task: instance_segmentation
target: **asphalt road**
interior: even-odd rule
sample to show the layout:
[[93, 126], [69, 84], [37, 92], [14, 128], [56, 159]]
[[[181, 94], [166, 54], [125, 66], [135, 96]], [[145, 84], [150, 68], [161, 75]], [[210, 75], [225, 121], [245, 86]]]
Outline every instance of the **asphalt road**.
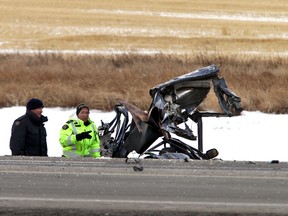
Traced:
[[251, 215], [288, 215], [288, 163], [255, 162], [240, 162], [213, 160], [209, 161], [158, 160], [154, 159], [137, 161], [130, 159], [126, 163], [125, 159], [98, 159], [86, 158], [75, 160], [59, 158], [22, 157], [2, 156], [0, 160], [0, 215], [145, 215]]

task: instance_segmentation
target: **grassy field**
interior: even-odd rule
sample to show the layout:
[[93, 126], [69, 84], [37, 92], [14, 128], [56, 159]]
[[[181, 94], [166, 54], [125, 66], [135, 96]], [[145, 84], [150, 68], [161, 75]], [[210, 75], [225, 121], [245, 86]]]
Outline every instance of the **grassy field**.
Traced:
[[[263, 0], [259, 1], [237, 0], [198, 0], [155, 0], [151, 1], [127, 0], [83, 0], [79, 1], [69, 0], [58, 1], [54, 0], [41, 1], [37, 0], [0, 0], [0, 95], [0, 106], [24, 105], [28, 97], [41, 97], [47, 106], [71, 107], [84, 100], [95, 109], [112, 110], [116, 98], [122, 98], [144, 109], [148, 108], [150, 100], [149, 89], [160, 83], [177, 76], [211, 64], [217, 64], [232, 90], [242, 98], [242, 104], [246, 110], [259, 110], [265, 112], [288, 113], [288, 91], [286, 87], [288, 80], [288, 40], [288, 4], [286, 0]], [[217, 102], [211, 93], [203, 105], [202, 109], [217, 109]], [[85, 50], [89, 54], [83, 54]]]

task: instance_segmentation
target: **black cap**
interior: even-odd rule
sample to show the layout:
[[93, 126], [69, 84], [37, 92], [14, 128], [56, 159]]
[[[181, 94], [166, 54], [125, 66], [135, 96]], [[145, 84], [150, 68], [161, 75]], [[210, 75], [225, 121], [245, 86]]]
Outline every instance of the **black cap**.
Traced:
[[43, 108], [44, 106], [43, 102], [39, 99], [35, 98], [31, 98], [31, 100], [30, 98], [26, 105], [27, 110], [31, 110], [39, 108]]
[[90, 110], [88, 106], [86, 104], [82, 103], [81, 103], [77, 105], [76, 108], [76, 113], [77, 117], [78, 115], [83, 108], [88, 108], [86, 109]]

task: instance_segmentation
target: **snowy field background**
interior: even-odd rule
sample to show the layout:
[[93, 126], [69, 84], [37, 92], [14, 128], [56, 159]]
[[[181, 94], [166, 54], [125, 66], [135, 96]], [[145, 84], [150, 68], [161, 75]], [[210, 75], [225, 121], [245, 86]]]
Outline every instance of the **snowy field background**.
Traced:
[[[266, 161], [278, 160], [281, 162], [288, 161], [288, 139], [287, 134], [288, 118], [288, 114], [277, 115], [273, 114], [267, 114], [259, 112], [248, 112], [244, 111], [241, 116], [231, 118], [227, 117], [213, 118], [215, 117], [203, 118], [203, 143], [204, 151], [215, 147], [219, 152], [218, 158], [223, 160]], [[43, 108], [43, 115], [48, 116], [48, 121], [45, 125], [47, 130], [48, 154], [51, 157], [61, 157], [62, 150], [58, 140], [59, 136], [59, 132], [64, 123], [68, 120], [70, 116], [75, 114], [75, 109], [49, 108]], [[25, 107], [0, 108], [0, 114], [2, 119], [1, 134], [1, 141], [0, 155], [11, 155], [9, 143], [13, 121], [25, 113], [26, 109]], [[104, 112], [96, 110], [91, 110], [90, 118], [99, 126], [101, 121], [110, 122], [115, 116], [115, 112]], [[191, 121], [187, 124], [192, 127], [194, 134], [197, 135], [197, 125]], [[185, 141], [195, 147], [199, 146], [197, 141]]]

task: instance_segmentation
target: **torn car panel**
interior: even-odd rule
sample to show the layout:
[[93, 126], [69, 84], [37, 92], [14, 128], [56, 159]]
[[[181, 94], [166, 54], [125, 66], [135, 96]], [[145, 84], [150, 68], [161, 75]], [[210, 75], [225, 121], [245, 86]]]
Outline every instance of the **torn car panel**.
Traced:
[[[102, 144], [103, 156], [109, 148], [112, 157], [126, 157], [130, 152], [135, 151], [140, 155], [147, 154], [151, 157], [160, 158], [164, 151], [160, 151], [155, 154], [155, 146], [159, 147], [163, 144], [165, 150], [168, 147], [171, 152], [165, 152], [165, 155], [172, 153], [178, 153], [186, 155], [193, 159], [210, 159], [218, 155], [218, 150], [212, 149], [203, 154], [202, 131], [202, 117], [221, 116], [230, 116], [238, 115], [242, 112], [241, 99], [229, 89], [224, 78], [218, 78], [219, 68], [215, 65], [211, 65], [186, 74], [160, 84], [154, 87], [149, 91], [152, 101], [147, 113], [135, 106], [125, 101], [118, 99], [119, 105], [116, 106], [115, 110], [117, 114], [113, 121], [116, 124], [122, 124], [121, 130], [117, 131], [115, 136], [108, 142], [113, 144], [108, 147]], [[205, 100], [212, 86], [221, 108], [223, 112], [219, 113], [209, 112], [205, 112], [198, 110], [198, 106]], [[194, 141], [198, 139], [198, 149], [191, 146], [178, 139], [172, 138], [171, 133], [183, 138]], [[190, 119], [198, 124], [198, 136], [194, 135], [192, 129], [185, 123]], [[162, 141], [153, 147], [150, 146], [160, 137], [164, 137]], [[109, 126], [107, 130], [111, 134], [115, 127], [110, 124], [105, 124]], [[128, 111], [132, 117], [132, 122], [128, 126]], [[104, 123], [97, 129], [103, 132]], [[184, 129], [178, 126], [184, 122]], [[124, 120], [120, 121], [121, 115]], [[174, 157], [180, 154], [173, 154]]]

